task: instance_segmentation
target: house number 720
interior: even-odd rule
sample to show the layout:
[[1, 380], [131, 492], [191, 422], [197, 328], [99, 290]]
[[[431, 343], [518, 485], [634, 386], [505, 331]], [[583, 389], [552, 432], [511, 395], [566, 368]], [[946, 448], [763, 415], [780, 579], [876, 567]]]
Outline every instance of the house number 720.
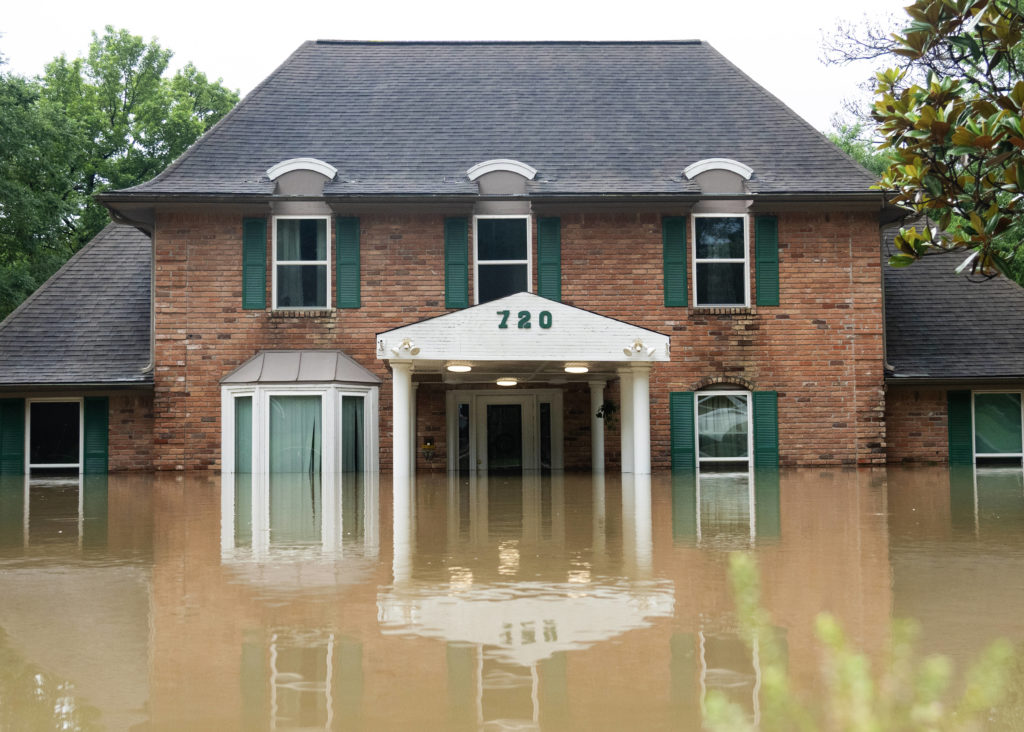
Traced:
[[[517, 312], [518, 322], [517, 329], [529, 329], [532, 327], [531, 320], [532, 316], [531, 312], [526, 310]], [[541, 311], [537, 318], [540, 328], [545, 329], [551, 328], [552, 324], [552, 314], [548, 311]], [[509, 327], [508, 322], [512, 311], [506, 310], [501, 311], [496, 311], [501, 318], [498, 327], [500, 329], [506, 329]]]

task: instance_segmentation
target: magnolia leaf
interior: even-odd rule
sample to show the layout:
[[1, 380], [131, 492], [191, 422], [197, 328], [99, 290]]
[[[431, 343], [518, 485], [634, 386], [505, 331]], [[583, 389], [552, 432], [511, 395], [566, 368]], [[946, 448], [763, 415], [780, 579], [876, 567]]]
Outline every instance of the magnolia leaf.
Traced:
[[891, 256], [888, 261], [889, 265], [896, 268], [902, 268], [910, 265], [917, 261], [917, 257], [907, 254], [901, 254], [903, 253]]
[[978, 259], [979, 253], [978, 251], [973, 251], [955, 270], [955, 274], [963, 274], [963, 272], [969, 268], [973, 269], [975, 261]]

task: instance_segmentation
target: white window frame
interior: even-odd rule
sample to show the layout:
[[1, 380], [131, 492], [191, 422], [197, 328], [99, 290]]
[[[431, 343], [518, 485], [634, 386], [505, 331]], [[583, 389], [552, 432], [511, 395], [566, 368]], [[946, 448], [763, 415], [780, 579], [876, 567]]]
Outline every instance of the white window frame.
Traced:
[[341, 451], [340, 447], [342, 396], [364, 397], [364, 474], [379, 473], [378, 437], [378, 417], [379, 387], [370, 385], [331, 383], [286, 385], [276, 384], [250, 384], [222, 387], [221, 416], [222, 420], [221, 451], [222, 473], [235, 473], [235, 397], [253, 397], [252, 456], [253, 460], [252, 473], [269, 473], [270, 410], [270, 396], [321, 396], [321, 472], [341, 473]]
[[[84, 470], [84, 439], [85, 435], [84, 410], [84, 397], [45, 397], [43, 398], [29, 398], [25, 400], [25, 415], [24, 454], [26, 473], [41, 469], [76, 470], [81, 474]], [[79, 410], [79, 434], [78, 459], [77, 463], [43, 464], [31, 463], [31, 437], [32, 433], [31, 416], [31, 407], [32, 403], [77, 403]]]
[[[325, 215], [279, 215], [272, 217], [272, 309], [280, 311], [327, 311], [332, 309], [331, 255], [332, 245], [331, 216]], [[325, 248], [326, 260], [288, 260], [282, 263], [278, 261], [278, 235], [277, 222], [286, 219], [299, 220], [324, 220], [326, 224], [326, 244]], [[278, 266], [324, 266], [326, 270], [325, 304], [321, 306], [301, 307], [281, 307], [277, 306], [278, 298]]]
[[[750, 218], [748, 214], [742, 213], [705, 213], [691, 215], [690, 232], [692, 259], [692, 282], [694, 307], [698, 308], [735, 307], [750, 307]], [[703, 218], [739, 218], [743, 220], [744, 258], [713, 259], [697, 257], [697, 220]], [[698, 292], [698, 268], [701, 264], [726, 264], [743, 263], [744, 301], [741, 303], [700, 303]]]
[[522, 219], [526, 221], [526, 258], [513, 260], [487, 260], [483, 266], [498, 265], [525, 264], [527, 269], [526, 283], [527, 287], [526, 292], [532, 292], [533, 269], [532, 246], [533, 239], [532, 234], [532, 216], [525, 214], [503, 214], [501, 215], [474, 215], [473, 220], [473, 252], [474, 268], [473, 272], [474, 290], [474, 304], [479, 304], [479, 269], [481, 265], [479, 250], [478, 221], [482, 219]]
[[[730, 463], [737, 464], [746, 463], [748, 472], [753, 469], [754, 457], [753, 432], [753, 407], [752, 392], [745, 390], [730, 390], [706, 389], [694, 393], [694, 446], [698, 472], [704, 463]], [[747, 412], [747, 458], [700, 457], [700, 420], [699, 405], [701, 396], [742, 396], [746, 398]]]
[[[971, 447], [975, 464], [979, 458], [984, 460], [997, 459], [1018, 459], [1024, 463], [1024, 391], [1012, 389], [989, 389], [985, 390], [972, 390], [971, 395]], [[1015, 394], [1019, 396], [1021, 404], [1022, 446], [1022, 451], [1015, 453], [978, 453], [977, 448], [976, 421], [975, 412], [977, 394]]]

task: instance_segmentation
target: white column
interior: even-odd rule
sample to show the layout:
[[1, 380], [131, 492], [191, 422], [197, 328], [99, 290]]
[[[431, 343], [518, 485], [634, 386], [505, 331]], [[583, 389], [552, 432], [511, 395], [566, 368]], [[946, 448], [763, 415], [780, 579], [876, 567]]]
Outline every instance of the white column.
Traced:
[[392, 385], [393, 389], [392, 406], [393, 427], [392, 432], [393, 480], [406, 479], [411, 475], [410, 457], [412, 448], [411, 443], [410, 411], [412, 363], [405, 361], [392, 361]]
[[604, 394], [605, 380], [588, 381], [590, 389], [592, 452], [592, 473], [603, 473], [605, 469], [604, 438], [605, 420], [596, 416], [604, 402]]
[[620, 395], [621, 403], [620, 414], [621, 444], [621, 455], [622, 473], [633, 473], [634, 469], [633, 400], [632, 371], [629, 366], [617, 369], [620, 379]]
[[412, 382], [409, 406], [409, 424], [410, 436], [409, 440], [410, 456], [410, 475], [415, 475], [416, 471], [417, 455], [418, 449], [416, 423], [417, 411], [416, 407], [417, 403], [417, 393], [419, 384]]
[[632, 427], [634, 440], [633, 460], [634, 474], [647, 475], [651, 474], [650, 421], [649, 382], [650, 363], [638, 363], [631, 366], [633, 374], [632, 381], [632, 387], [633, 397], [632, 401], [633, 413]]

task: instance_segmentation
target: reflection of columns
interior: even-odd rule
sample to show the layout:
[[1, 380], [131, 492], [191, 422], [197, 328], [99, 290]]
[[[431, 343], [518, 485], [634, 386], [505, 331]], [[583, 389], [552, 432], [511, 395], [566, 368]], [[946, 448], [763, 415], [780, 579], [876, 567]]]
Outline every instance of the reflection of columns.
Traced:
[[634, 414], [633, 403], [633, 373], [630, 367], [618, 368], [618, 373], [620, 377], [620, 391], [621, 407], [620, 411], [621, 445], [621, 467], [623, 473], [632, 473], [634, 469], [634, 446], [633, 423]]
[[413, 533], [413, 513], [412, 500], [413, 488], [411, 479], [406, 475], [400, 475], [396, 472], [393, 478], [393, 581], [396, 586], [411, 579]]
[[623, 475], [622, 480], [622, 525], [623, 549], [628, 569], [640, 577], [649, 576], [652, 568], [652, 554], [653, 548], [652, 537], [651, 480], [649, 475]]
[[605, 421], [597, 416], [604, 402], [604, 394], [605, 380], [600, 380], [589, 381], [590, 393], [590, 400], [592, 448], [592, 472], [597, 473], [603, 473], [605, 468], [604, 447], [604, 431]]
[[638, 572], [641, 576], [649, 576], [652, 569], [652, 553], [653, 549], [652, 534], [651, 485], [650, 474], [636, 474], [634, 478], [634, 508], [636, 555], [636, 564]]
[[593, 531], [592, 543], [595, 561], [604, 554], [606, 529], [605, 524], [606, 519], [605, 488], [605, 475], [595, 471], [592, 475]]
[[651, 469], [649, 379], [650, 371], [650, 363], [638, 363], [632, 365], [632, 387], [633, 397], [632, 401], [633, 413], [632, 428], [634, 439], [633, 461], [634, 473], [640, 475], [650, 475]]
[[412, 364], [406, 361], [392, 361], [392, 384], [393, 388], [392, 407], [393, 428], [392, 432], [393, 476], [397, 484], [399, 477], [406, 478], [411, 475], [410, 455], [412, 451], [411, 428], [410, 419], [412, 390], [411, 386]]

